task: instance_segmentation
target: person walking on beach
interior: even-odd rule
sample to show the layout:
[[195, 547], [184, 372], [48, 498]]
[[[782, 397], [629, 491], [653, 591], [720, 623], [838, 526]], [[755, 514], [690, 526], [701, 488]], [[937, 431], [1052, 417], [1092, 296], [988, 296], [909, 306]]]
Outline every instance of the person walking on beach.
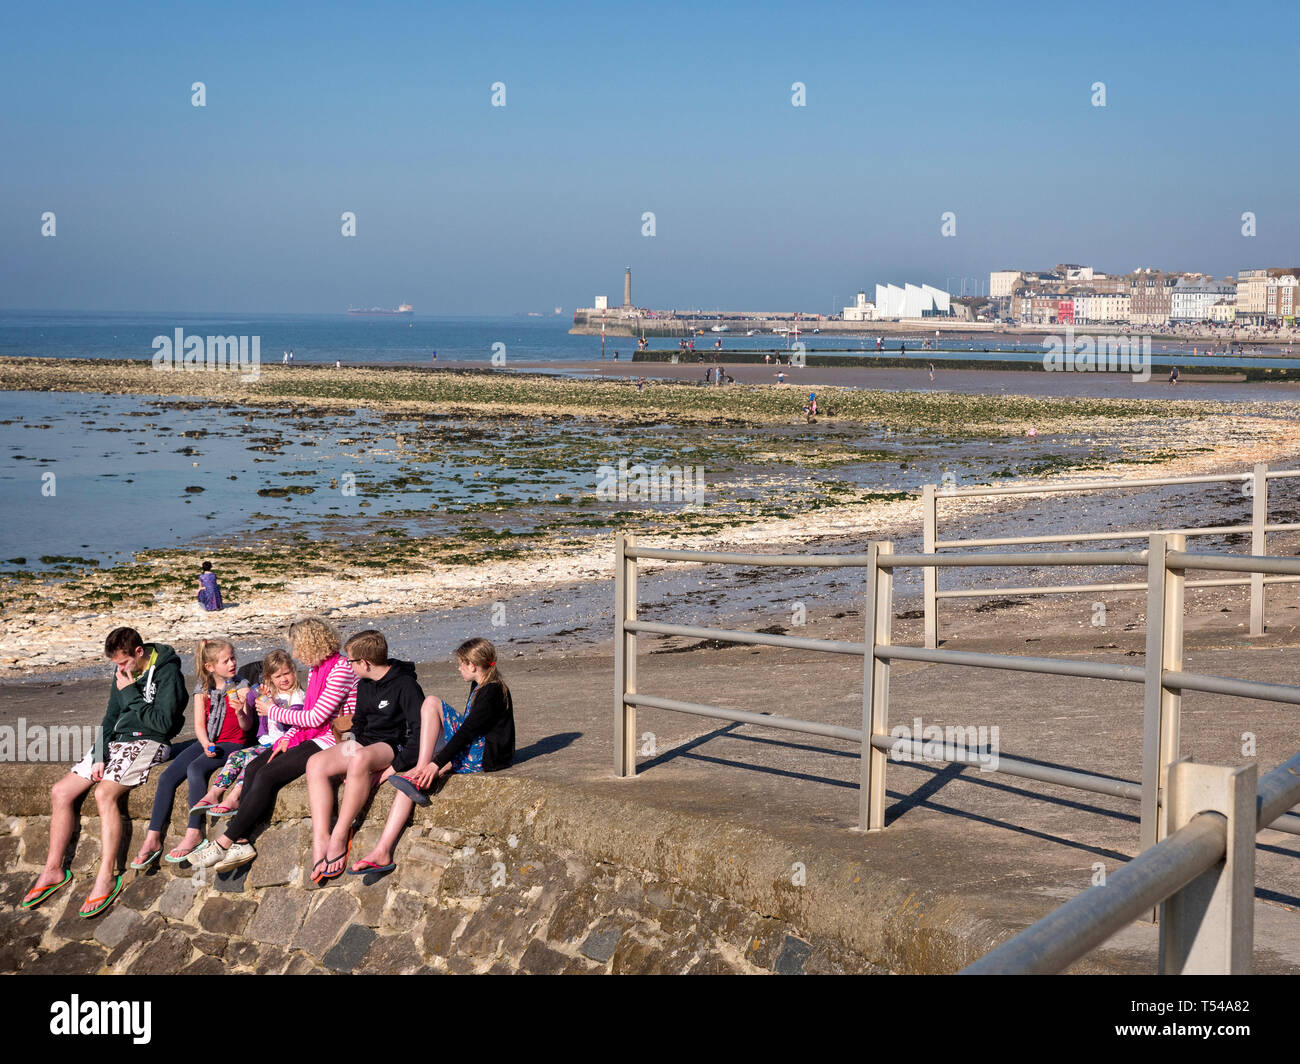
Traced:
[[212, 570], [212, 565], [210, 561], [204, 561], [201, 568], [200, 583], [200, 588], [197, 594], [197, 600], [204, 611], [218, 611], [222, 609], [223, 605], [216, 575]]
[[935, 368], [932, 362], [929, 365], [929, 379], [932, 383], [935, 379]]
[[286, 350], [283, 351], [282, 364], [284, 365], [288, 365], [289, 359], [289, 352]]
[[1172, 387], [1177, 384], [1179, 376], [1179, 370], [1177, 366], [1173, 366], [1171, 370], [1168, 382]]

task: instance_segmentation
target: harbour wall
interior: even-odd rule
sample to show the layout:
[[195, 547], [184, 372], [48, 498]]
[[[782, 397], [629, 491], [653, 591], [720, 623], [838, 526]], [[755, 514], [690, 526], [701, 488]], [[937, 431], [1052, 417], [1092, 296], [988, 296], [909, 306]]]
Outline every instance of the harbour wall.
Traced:
[[[311, 834], [303, 780], [282, 790], [272, 822], [254, 840], [260, 856], [247, 867], [208, 882], [198, 882], [185, 864], [126, 873], [126, 888], [107, 913], [90, 920], [77, 916], [99, 860], [98, 820], [93, 800], [83, 804], [69, 885], [33, 911], [10, 907], [0, 917], [0, 973], [226, 973], [863, 973], [955, 971], [979, 957], [1001, 934], [947, 904], [922, 912], [892, 875], [822, 862], [813, 881], [799, 883], [788, 843], [711, 818], [648, 807], [521, 776], [458, 776], [416, 817], [397, 848], [397, 872], [378, 878], [346, 875], [319, 888], [309, 884]], [[0, 888], [16, 904], [43, 863], [48, 836], [49, 787], [65, 770], [57, 766], [5, 765], [0, 774]], [[368, 851], [387, 813], [390, 788], [383, 787], [363, 816], [351, 859]], [[126, 798], [135, 834], [123, 844], [123, 861], [131, 860], [152, 800], [152, 781]], [[166, 844], [173, 845], [183, 826], [181, 797]]]

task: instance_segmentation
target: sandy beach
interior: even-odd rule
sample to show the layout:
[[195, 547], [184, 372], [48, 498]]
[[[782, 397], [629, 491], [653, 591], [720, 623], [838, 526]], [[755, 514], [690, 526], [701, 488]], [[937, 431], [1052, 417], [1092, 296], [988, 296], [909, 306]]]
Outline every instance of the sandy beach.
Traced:
[[[453, 372], [267, 369], [258, 382], [237, 382], [222, 374], [158, 374], [141, 365], [47, 364], [0, 364], [0, 385], [11, 390], [54, 388], [94, 395], [157, 397], [163, 385], [198, 404], [235, 409], [290, 403], [305, 425], [341, 422], [360, 409], [472, 418], [481, 425], [523, 416], [604, 434], [603, 422], [672, 427], [680, 438], [729, 451], [732, 473], [719, 479], [719, 513], [670, 507], [586, 514], [581, 536], [571, 524], [519, 540], [498, 539], [530, 518], [537, 502], [480, 507], [454, 532], [363, 543], [383, 564], [357, 566], [357, 529], [341, 521], [322, 539], [269, 527], [224, 551], [215, 539], [200, 549], [215, 560], [232, 604], [218, 614], [202, 613], [192, 597], [195, 549], [160, 548], [108, 569], [15, 570], [0, 575], [7, 592], [0, 616], [0, 676], [19, 678], [96, 665], [104, 630], [129, 623], [155, 639], [184, 646], [217, 630], [245, 642], [270, 638], [296, 616], [319, 612], [345, 628], [387, 617], [407, 620], [449, 611], [482, 625], [492, 605], [545, 594], [585, 599], [597, 613], [611, 572], [613, 531], [636, 531], [644, 542], [690, 549], [835, 550], [877, 538], [918, 539], [920, 484], [938, 480], [944, 454], [966, 453], [972, 469], [999, 473], [998, 484], [1078, 477], [1173, 476], [1248, 470], [1255, 461], [1283, 463], [1300, 454], [1300, 436], [1285, 386], [1249, 386], [1255, 401], [1195, 401], [1195, 385], [1175, 401], [1147, 402], [1103, 395], [1080, 397], [988, 395], [990, 388], [1026, 382], [1030, 375], [969, 374], [970, 392], [865, 391], [860, 386], [910, 388], [915, 373], [858, 370], [819, 387], [836, 417], [819, 419], [814, 436], [776, 387], [736, 386], [708, 389], [667, 384], [636, 390], [625, 383]], [[920, 438], [945, 441], [928, 465], [891, 474], [887, 490], [845, 491], [838, 477], [870, 439], [917, 446]], [[945, 502], [947, 530], [983, 530], [1032, 499]], [[1182, 506], [1154, 494], [1130, 502], [1132, 526], [1170, 521]], [[996, 453], [1020, 447], [1033, 477], [977, 463], [978, 449], [998, 442]], [[474, 543], [464, 537], [498, 512], [506, 524], [486, 542]], [[1036, 527], [1042, 533], [1079, 525], [1079, 515], [1063, 509]], [[734, 441], [718, 432], [737, 423], [799, 434], [769, 437], [739, 427]], [[774, 461], [788, 463], [783, 482], [754, 477]], [[582, 640], [603, 638], [602, 622], [591, 616]], [[546, 638], [572, 627], [558, 618], [540, 633]], [[764, 504], [777, 489], [796, 492], [778, 505]], [[434, 446], [442, 430], [435, 422], [427, 429]], [[598, 366], [612, 376], [633, 367]], [[515, 452], [508, 461], [528, 462], [527, 453]], [[1034, 382], [1066, 375], [1033, 374]], [[120, 602], [104, 592], [120, 586]]]

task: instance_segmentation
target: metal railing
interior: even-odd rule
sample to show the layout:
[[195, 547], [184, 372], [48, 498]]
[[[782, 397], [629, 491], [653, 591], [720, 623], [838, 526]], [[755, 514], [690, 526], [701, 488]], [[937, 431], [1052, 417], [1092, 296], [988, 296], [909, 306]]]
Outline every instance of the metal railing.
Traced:
[[1159, 973], [1164, 974], [1249, 974], [1252, 966], [1256, 834], [1300, 800], [1300, 756], [1299, 752], [1255, 784], [1256, 766], [1224, 767], [1178, 761], [1171, 770], [1174, 831], [1159, 844], [1130, 861], [1108, 877], [964, 969], [962, 974], [1052, 974], [1060, 972], [1146, 913], [1156, 904], [1160, 905]]
[[[1183, 534], [1151, 534], [1147, 550], [995, 554], [896, 554], [889, 541], [873, 542], [861, 555], [763, 555], [638, 547], [631, 535], [616, 536], [615, 601], [615, 774], [623, 778], [636, 775], [636, 709], [656, 709], [837, 738], [860, 743], [858, 828], [872, 833], [885, 827], [887, 753], [905, 751], [931, 761], [959, 764], [1140, 802], [1140, 850], [1151, 854], [1171, 836], [1193, 818], [1177, 813], [1169, 795], [1180, 742], [1182, 691], [1193, 690], [1300, 705], [1300, 687], [1187, 672], [1182, 666], [1185, 571], [1215, 570], [1300, 576], [1300, 557], [1265, 557], [1187, 553]], [[1034, 567], [1067, 565], [1131, 566], [1147, 568], [1147, 646], [1143, 667], [1063, 658], [1041, 658], [893, 645], [893, 570], [902, 567]], [[919, 738], [896, 738], [889, 728], [889, 672], [894, 660], [1139, 683], [1143, 689], [1142, 780], [1127, 781], [1073, 767], [1054, 767], [999, 753], [992, 770], [979, 755], [935, 751]], [[787, 636], [636, 620], [638, 563], [639, 559], [761, 566], [866, 568], [867, 580], [864, 637], [862, 643]], [[644, 694], [637, 691], [636, 658], [638, 634], [673, 635], [862, 657], [864, 671], [860, 727], [794, 719]], [[1172, 860], [1179, 872], [1142, 885], [1109, 920], [1128, 919], [1167, 895], [1158, 894], [1186, 872], [1180, 890], [1223, 855], [1209, 859], [1211, 831], [1202, 826], [1161, 851], [1160, 861]], [[1300, 795], [1274, 786], [1273, 797], [1261, 804], [1259, 825], [1300, 835], [1300, 817], [1285, 812]], [[1195, 834], [1195, 861], [1183, 852]]]
[[[1167, 833], [1160, 818], [1169, 765], [1178, 759], [1182, 691], [1198, 690], [1300, 705], [1300, 688], [1191, 673], [1182, 670], [1184, 570], [1201, 568], [1300, 574], [1300, 559], [1188, 554], [1182, 536], [1154, 534], [1148, 550], [995, 554], [895, 554], [889, 541], [871, 543], [861, 555], [788, 555], [750, 554], [639, 547], [631, 535], [616, 536], [615, 589], [615, 774], [625, 778], [636, 774], [636, 708], [658, 709], [843, 739], [863, 744], [860, 758], [859, 827], [869, 831], [884, 829], [886, 753], [910, 742], [889, 734], [889, 667], [898, 660], [1126, 682], [1143, 685], [1144, 732], [1141, 781], [1124, 781], [1077, 768], [1042, 766], [1030, 759], [998, 754], [996, 771], [1141, 802], [1142, 849], [1153, 846]], [[1142, 667], [1064, 658], [1042, 658], [893, 645], [893, 569], [900, 567], [1031, 567], [1068, 565], [1145, 566], [1148, 590], [1146, 662]], [[864, 641], [847, 642], [637, 620], [637, 563], [639, 559], [739, 565], [868, 569]], [[636, 688], [637, 635], [667, 635], [840, 654], [862, 658], [864, 673], [861, 724], [854, 727], [802, 720], [644, 694]], [[1275, 827], [1300, 835], [1300, 817], [1283, 817]]]
[[[1266, 463], [1257, 463], [1249, 473], [1160, 478], [1095, 481], [1076, 483], [942, 489], [936, 485], [924, 485], [922, 495], [923, 553], [934, 554], [944, 549], [1136, 540], [1155, 534], [1194, 536], [1251, 534], [1251, 557], [1267, 556], [1267, 533], [1300, 530], [1300, 523], [1268, 523], [1269, 501], [1268, 480], [1300, 477], [1300, 470], [1269, 471]], [[938, 535], [938, 499], [1085, 493], [1136, 488], [1218, 483], [1249, 484], [1252, 510], [1250, 524], [1178, 529], [1135, 529], [1124, 531], [1052, 535], [939, 540]], [[923, 572], [924, 646], [933, 649], [939, 644], [938, 600], [1003, 595], [1023, 596], [1099, 592], [1115, 593], [1147, 590], [1146, 582], [1047, 586], [962, 590], [939, 590], [935, 566], [927, 566]], [[1208, 579], [1187, 583], [1187, 587], [1250, 586], [1250, 635], [1263, 635], [1267, 585], [1300, 581], [1300, 576], [1288, 575], [1269, 579], [1255, 570], [1245, 579]]]

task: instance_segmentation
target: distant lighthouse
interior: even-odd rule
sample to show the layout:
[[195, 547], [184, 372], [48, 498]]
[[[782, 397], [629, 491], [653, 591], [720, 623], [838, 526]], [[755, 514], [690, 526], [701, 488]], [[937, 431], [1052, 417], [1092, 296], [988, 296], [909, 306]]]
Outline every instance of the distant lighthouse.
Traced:
[[625, 269], [624, 298], [623, 304], [624, 308], [632, 308], [631, 289], [631, 270], [630, 266]]

